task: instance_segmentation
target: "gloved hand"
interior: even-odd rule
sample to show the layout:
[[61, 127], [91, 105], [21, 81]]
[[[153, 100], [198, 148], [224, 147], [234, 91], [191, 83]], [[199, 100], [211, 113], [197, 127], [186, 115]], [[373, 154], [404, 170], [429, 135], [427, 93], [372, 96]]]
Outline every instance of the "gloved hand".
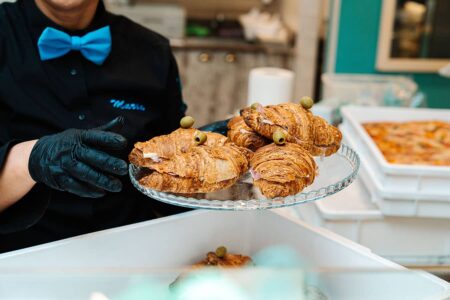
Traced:
[[226, 119], [228, 120], [224, 120], [211, 123], [203, 126], [199, 128], [198, 129], [202, 131], [214, 132], [219, 133], [226, 136], [228, 131], [228, 130], [227, 126], [230, 120], [231, 119]]
[[121, 191], [122, 187], [120, 180], [109, 174], [122, 175], [127, 174], [127, 163], [107, 153], [109, 151], [114, 151], [124, 149], [128, 142], [123, 136], [107, 131], [123, 124], [123, 117], [118, 117], [106, 125], [90, 130], [71, 129], [52, 135], [42, 137], [35, 144], [31, 152], [28, 165], [30, 175], [36, 182], [45, 184], [53, 189], [69, 192], [84, 197], [96, 198], [104, 196], [106, 191], [115, 192]]

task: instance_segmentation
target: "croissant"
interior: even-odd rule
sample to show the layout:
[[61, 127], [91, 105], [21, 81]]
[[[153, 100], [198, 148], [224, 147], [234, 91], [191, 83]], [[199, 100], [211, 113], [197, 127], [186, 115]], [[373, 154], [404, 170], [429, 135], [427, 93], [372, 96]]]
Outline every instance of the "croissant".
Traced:
[[[251, 257], [244, 255], [239, 254], [227, 253], [220, 257], [214, 252], [208, 252], [205, 258], [198, 262], [190, 266], [190, 271], [200, 270], [206, 267], [212, 267], [222, 269], [229, 269], [240, 268], [253, 265]], [[169, 285], [170, 288], [174, 288], [189, 276], [189, 272], [186, 272], [177, 277], [175, 281]]]
[[155, 171], [139, 180], [141, 185], [160, 191], [176, 193], [204, 193], [226, 188], [233, 185], [248, 169], [249, 165], [248, 157], [250, 150], [228, 143], [224, 145], [212, 146], [204, 145], [193, 147], [187, 152], [175, 155], [172, 159], [163, 161], [157, 164], [153, 164], [148, 167]]
[[233, 185], [237, 181], [233, 180], [228, 180], [220, 182], [214, 183], [207, 183], [198, 179], [188, 178], [184, 178], [171, 174], [163, 174], [156, 172], [154, 172], [142, 178], [138, 181], [141, 185], [158, 191], [185, 194], [206, 193], [215, 191], [227, 188]]
[[290, 103], [279, 104], [281, 105], [260, 106], [255, 109], [249, 107], [242, 110], [241, 113], [246, 124], [256, 132], [265, 137], [270, 139], [275, 131], [281, 131], [286, 137], [287, 141], [301, 145], [313, 155], [323, 155], [328, 156], [334, 153], [339, 149], [342, 138], [341, 132], [335, 127], [329, 124], [322, 118], [314, 115], [308, 110], [303, 108], [300, 104]]
[[316, 164], [312, 156], [302, 147], [294, 143], [287, 143], [281, 146], [272, 143], [257, 150], [250, 162], [254, 184], [259, 188], [264, 196], [268, 198], [284, 197], [296, 194], [300, 192], [307, 186], [314, 182], [316, 171]]
[[239, 254], [226, 253], [223, 257], [218, 257], [215, 252], [208, 252], [205, 258], [201, 261], [191, 266], [192, 269], [196, 269], [205, 267], [209, 266], [213, 266], [221, 268], [237, 268], [247, 266], [253, 264], [251, 257]]
[[[164, 135], [152, 138], [152, 139], [146, 142], [139, 142], [134, 145], [134, 147], [129, 156], [129, 161], [135, 165], [143, 167], [149, 167], [157, 163], [170, 159], [178, 153], [185, 153], [195, 146], [194, 138], [199, 131], [199, 130], [192, 128], [186, 129], [180, 128], [167, 135]], [[220, 134], [209, 132], [205, 132], [207, 138], [205, 145], [210, 146], [223, 145], [227, 142], [227, 138]]]
[[267, 139], [260, 135], [254, 131], [249, 127], [247, 125], [244, 120], [241, 116], [237, 116], [229, 121], [228, 126], [228, 138], [234, 143], [239, 146], [247, 148], [254, 151], [268, 143]]

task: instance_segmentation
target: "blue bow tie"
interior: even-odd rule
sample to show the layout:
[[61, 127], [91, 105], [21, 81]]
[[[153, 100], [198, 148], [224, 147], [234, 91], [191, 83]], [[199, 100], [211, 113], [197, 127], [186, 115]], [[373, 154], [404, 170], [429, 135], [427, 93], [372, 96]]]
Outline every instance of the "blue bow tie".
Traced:
[[109, 26], [106, 26], [95, 31], [88, 33], [82, 37], [76, 36], [71, 36], [59, 30], [49, 27], [46, 28], [41, 35], [38, 41], [38, 47], [41, 60], [51, 60], [63, 56], [72, 50], [76, 51], [80, 51], [83, 56], [90, 61], [101, 66], [111, 52], [111, 35]]

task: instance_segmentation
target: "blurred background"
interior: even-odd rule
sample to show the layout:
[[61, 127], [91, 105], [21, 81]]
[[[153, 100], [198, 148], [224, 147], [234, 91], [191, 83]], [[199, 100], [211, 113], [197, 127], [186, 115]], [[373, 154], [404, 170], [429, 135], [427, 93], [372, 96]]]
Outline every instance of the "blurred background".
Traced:
[[[435, 108], [450, 108], [450, 81], [444, 67], [450, 63], [450, 2], [445, 0], [211, 0], [107, 0], [106, 4], [112, 12], [126, 15], [137, 22], [170, 38], [179, 66], [184, 88], [184, 96], [192, 114], [196, 116], [200, 124], [224, 118], [249, 102], [249, 73], [253, 68], [264, 67], [284, 68], [294, 72], [291, 101], [307, 94], [321, 100], [323, 105], [315, 109], [329, 118], [337, 115], [336, 108], [349, 103], [368, 105], [412, 106], [427, 106]], [[385, 77], [385, 75], [394, 75], [402, 77]]]
[[249, 89], [249, 73], [253, 68], [267, 67], [289, 69], [296, 78], [287, 84], [292, 93], [289, 100], [297, 99], [306, 94], [321, 102], [314, 110], [328, 119], [339, 122], [339, 107], [348, 104], [450, 108], [450, 1], [446, 0], [207, 0], [103, 0], [110, 11], [127, 16], [136, 22], [169, 38], [178, 63], [184, 89], [183, 94], [189, 108], [188, 113], [196, 116], [198, 125], [227, 117], [252, 100]]

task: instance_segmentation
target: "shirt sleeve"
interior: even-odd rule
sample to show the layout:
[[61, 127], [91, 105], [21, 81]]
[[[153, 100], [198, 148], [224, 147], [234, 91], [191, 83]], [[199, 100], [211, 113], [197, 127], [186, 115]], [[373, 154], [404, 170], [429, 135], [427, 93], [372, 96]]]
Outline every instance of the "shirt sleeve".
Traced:
[[170, 54], [169, 65], [169, 69], [166, 88], [168, 107], [167, 105], [166, 120], [167, 120], [166, 127], [166, 131], [170, 132], [178, 128], [179, 126], [180, 119], [185, 116], [187, 106], [183, 100], [182, 92], [182, 88], [181, 77], [180, 79], [177, 63], [170, 49], [169, 50]]
[[6, 234], [23, 231], [33, 226], [42, 218], [46, 211], [50, 200], [51, 193], [50, 189], [40, 184], [36, 184], [31, 191], [20, 200], [0, 214], [0, 241], [2, 234]]
[[0, 146], [0, 169], [2, 168], [6, 161], [6, 158], [8, 154], [10, 149], [20, 141], [8, 141], [10, 142], [6, 142], [4, 145]]
[[[49, 204], [51, 192], [49, 188], [38, 184], [36, 184], [30, 192], [13, 205], [2, 212], [0, 212], [0, 241], [1, 239], [1, 235], [4, 234], [22, 231], [36, 224], [43, 216]], [[20, 140], [12, 140], [8, 138], [10, 135], [5, 123], [9, 120], [11, 113], [5, 108], [5, 104], [0, 97], [0, 170], [2, 169], [6, 161], [9, 152], [13, 146], [23, 141]], [[1, 78], [0, 80], [0, 89], [2, 85]]]

